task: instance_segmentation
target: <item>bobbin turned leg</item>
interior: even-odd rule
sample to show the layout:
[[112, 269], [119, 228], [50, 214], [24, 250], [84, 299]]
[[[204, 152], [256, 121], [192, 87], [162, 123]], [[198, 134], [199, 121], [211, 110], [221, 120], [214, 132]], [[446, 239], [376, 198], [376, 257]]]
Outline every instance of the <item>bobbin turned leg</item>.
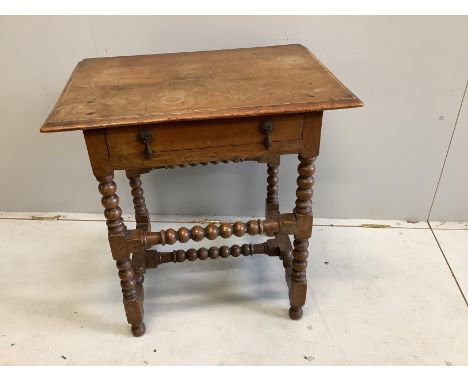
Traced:
[[265, 205], [265, 216], [268, 220], [268, 218], [276, 217], [279, 213], [278, 188], [278, 178], [279, 170], [278, 172], [279, 162], [279, 156], [276, 157], [267, 162], [267, 171], [268, 175], [267, 180], [267, 195]]
[[102, 195], [102, 204], [105, 209], [104, 214], [107, 220], [108, 232], [108, 236], [113, 258], [115, 259], [121, 284], [123, 296], [123, 301], [128, 323], [131, 324], [132, 334], [137, 337], [145, 334], [145, 326], [143, 322], [143, 300], [138, 287], [135, 274], [130, 257], [125, 244], [125, 236], [127, 229], [121, 216], [122, 212], [119, 206], [119, 199], [116, 193], [116, 186], [112, 174], [107, 176], [97, 178], [99, 185], [99, 191]]
[[[132, 190], [131, 193], [133, 197], [133, 202], [135, 214], [136, 228], [147, 232], [151, 232], [151, 226], [149, 214], [146, 206], [143, 188], [142, 189], [141, 173], [146, 172], [143, 170], [126, 170], [126, 175], [129, 180], [129, 183]], [[141, 300], [143, 301], [144, 297], [144, 287], [143, 289], [144, 276], [146, 269], [145, 262], [136, 258], [140, 256], [140, 257], [144, 258], [144, 254], [133, 254], [133, 264], [137, 283], [140, 289]]]
[[129, 180], [129, 184], [132, 189], [131, 193], [133, 197], [133, 202], [135, 214], [136, 224], [136, 229], [141, 229], [147, 232], [151, 231], [150, 217], [146, 206], [142, 184], [141, 177], [140, 175], [142, 172], [138, 170], [126, 170], [126, 175]]
[[[305, 303], [306, 299], [307, 284], [306, 273], [308, 253], [308, 240], [311, 235], [311, 230], [307, 230], [310, 232], [305, 232], [294, 236], [294, 244], [292, 266], [290, 282], [290, 306], [289, 314], [291, 319], [297, 320], [301, 318], [303, 313], [302, 307]], [[315, 171], [314, 162], [316, 158], [305, 158], [299, 155], [298, 176], [297, 181], [296, 200], [294, 212], [296, 216], [307, 215], [312, 215], [312, 203], [311, 201], [313, 193], [312, 188], [314, 180], [313, 176]]]
[[[266, 218], [275, 218], [280, 215], [279, 206], [278, 188], [279, 174], [279, 170], [280, 156], [273, 156], [267, 163], [267, 171], [268, 175], [267, 180], [267, 194], [265, 206], [265, 214]], [[291, 244], [288, 235], [284, 233], [277, 233], [274, 240], [272, 241], [271, 246], [276, 248], [279, 253], [280, 259], [282, 259], [283, 265], [285, 269], [285, 276], [288, 286], [290, 285], [291, 263], [292, 256], [291, 253]]]

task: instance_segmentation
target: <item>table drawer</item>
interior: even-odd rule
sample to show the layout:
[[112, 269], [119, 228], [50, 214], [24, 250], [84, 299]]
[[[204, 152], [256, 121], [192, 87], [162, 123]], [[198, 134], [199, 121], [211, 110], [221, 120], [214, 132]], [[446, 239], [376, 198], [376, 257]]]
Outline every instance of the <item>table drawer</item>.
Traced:
[[[196, 151], [202, 150], [209, 153], [211, 148], [218, 151], [224, 147], [226, 152], [230, 150], [241, 153], [243, 147], [253, 149], [257, 152], [266, 152], [270, 149], [265, 144], [266, 134], [261, 127], [265, 121], [271, 121], [274, 126], [270, 134], [271, 149], [275, 148], [280, 142], [301, 141], [304, 121], [304, 115], [300, 114], [292, 115], [229, 119], [180, 122], [134, 126], [130, 126], [126, 128], [110, 129], [106, 132], [107, 143], [111, 161], [118, 164], [129, 163], [143, 165], [147, 165], [151, 162], [158, 163], [168, 161], [161, 159], [179, 155], [186, 156], [187, 150]], [[148, 149], [138, 136], [143, 131], [147, 131], [151, 137]], [[149, 148], [151, 152], [151, 156], [146, 155]]]

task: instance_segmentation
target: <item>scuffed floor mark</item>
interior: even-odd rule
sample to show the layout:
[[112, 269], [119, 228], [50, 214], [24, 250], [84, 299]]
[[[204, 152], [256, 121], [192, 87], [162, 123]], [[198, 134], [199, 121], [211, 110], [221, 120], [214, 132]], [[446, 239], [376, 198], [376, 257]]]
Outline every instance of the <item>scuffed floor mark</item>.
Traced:
[[61, 215], [49, 216], [36, 216], [32, 215], [31, 218], [33, 220], [51, 221], [56, 221], [60, 219], [61, 217]]
[[199, 220], [194, 220], [190, 223], [199, 224], [219, 224], [223, 223], [219, 220], [214, 220], [206, 219], [207, 218]]
[[378, 229], [385, 228], [391, 228], [391, 225], [385, 224], [362, 224], [361, 227], [364, 228], [380, 228]]

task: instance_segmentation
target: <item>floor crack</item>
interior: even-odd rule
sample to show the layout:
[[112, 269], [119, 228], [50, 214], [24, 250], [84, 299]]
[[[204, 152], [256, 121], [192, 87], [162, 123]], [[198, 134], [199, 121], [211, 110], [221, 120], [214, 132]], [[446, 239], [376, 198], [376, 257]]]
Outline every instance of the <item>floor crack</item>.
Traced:
[[457, 286], [463, 298], [465, 303], [468, 308], [468, 301], [456, 277], [450, 264], [434, 231], [429, 221], [427, 221], [429, 227], [440, 250], [443, 257], [448, 267]]

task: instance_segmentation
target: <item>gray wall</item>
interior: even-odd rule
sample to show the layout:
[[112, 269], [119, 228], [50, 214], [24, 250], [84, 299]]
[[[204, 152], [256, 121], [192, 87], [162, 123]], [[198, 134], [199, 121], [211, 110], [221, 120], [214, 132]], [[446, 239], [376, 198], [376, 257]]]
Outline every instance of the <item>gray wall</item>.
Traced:
[[[288, 17], [0, 17], [0, 168], [2, 179], [0, 190], [0, 211], [58, 211], [81, 212], [101, 211], [96, 184], [91, 173], [81, 132], [40, 135], [38, 130], [53, 106], [75, 64], [84, 57], [123, 55], [245, 47], [291, 43], [301, 43], [312, 51], [354, 92], [366, 103], [363, 109], [325, 112], [321, 154], [317, 162], [314, 212], [318, 217], [427, 219], [434, 198], [431, 218], [445, 220], [468, 220], [468, 155], [466, 143], [468, 139], [468, 101], [461, 112], [442, 177], [441, 173], [468, 79], [468, 17], [334, 17], [312, 16]], [[266, 184], [264, 166], [252, 163], [159, 171], [143, 177], [151, 213], [261, 215]], [[293, 206], [296, 174], [296, 157], [288, 156], [282, 160], [280, 186], [282, 209], [287, 210]], [[124, 177], [118, 174], [123, 210], [130, 211], [131, 201]], [[438, 193], [433, 199], [440, 178]]]

